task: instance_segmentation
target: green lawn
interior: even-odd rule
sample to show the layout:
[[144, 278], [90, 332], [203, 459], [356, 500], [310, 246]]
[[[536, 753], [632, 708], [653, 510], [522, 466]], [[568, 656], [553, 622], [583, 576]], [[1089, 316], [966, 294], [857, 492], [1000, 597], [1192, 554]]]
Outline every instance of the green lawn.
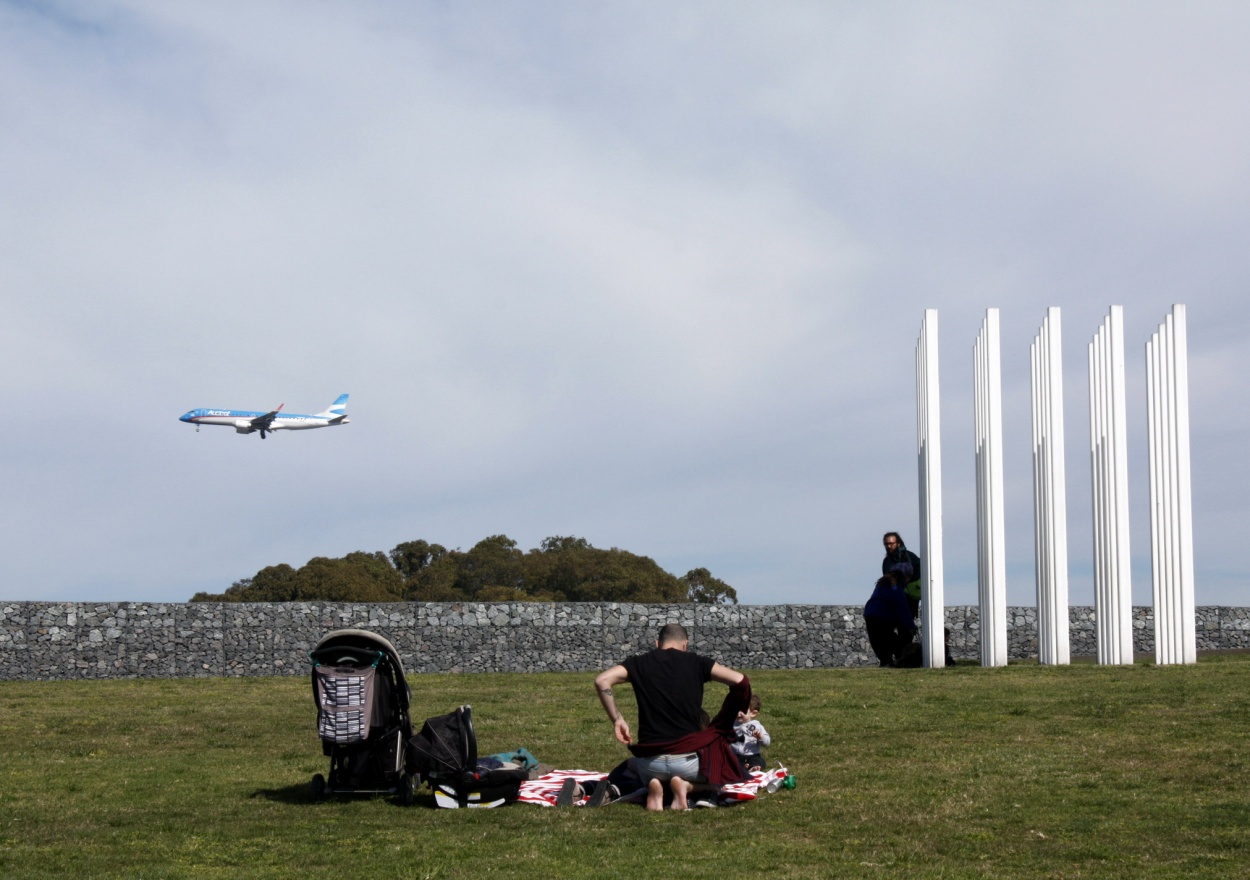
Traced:
[[[735, 808], [654, 815], [634, 806], [557, 810], [518, 805], [493, 811], [435, 810], [424, 791], [410, 809], [381, 798], [312, 802], [309, 777], [324, 770], [308, 678], [0, 683], [0, 875], [7, 877], [337, 877], [384, 878], [563, 877], [678, 878], [937, 877], [1250, 877], [1250, 655], [1208, 657], [1195, 667], [1012, 666], [1008, 669], [759, 671], [751, 674], [774, 745], [769, 754], [793, 770], [799, 787]], [[427, 675], [411, 678], [416, 722], [470, 702], [483, 753], [524, 746], [552, 766], [606, 771], [624, 757], [597, 702], [589, 674]], [[632, 717], [628, 688], [620, 688], [621, 708]], [[710, 687], [709, 710], [724, 690]]]

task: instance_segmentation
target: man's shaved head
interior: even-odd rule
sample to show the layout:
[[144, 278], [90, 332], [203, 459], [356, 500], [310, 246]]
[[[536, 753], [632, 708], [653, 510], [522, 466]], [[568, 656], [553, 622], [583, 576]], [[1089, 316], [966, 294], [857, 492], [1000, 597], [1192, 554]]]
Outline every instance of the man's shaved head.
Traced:
[[661, 647], [680, 644], [688, 642], [688, 633], [682, 625], [675, 623], [668, 623], [659, 630], [658, 645]]

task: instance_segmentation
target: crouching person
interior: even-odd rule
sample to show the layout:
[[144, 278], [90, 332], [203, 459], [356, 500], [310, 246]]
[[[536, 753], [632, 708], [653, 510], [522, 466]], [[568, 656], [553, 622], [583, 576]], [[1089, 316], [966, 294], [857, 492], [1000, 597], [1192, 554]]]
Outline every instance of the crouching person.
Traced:
[[[682, 625], [668, 624], [660, 630], [655, 650], [630, 657], [599, 674], [595, 679], [596, 692], [613, 726], [614, 736], [638, 758], [638, 769], [647, 787], [647, 810], [662, 811], [666, 785], [672, 794], [672, 810], [688, 809], [688, 796], [696, 782], [717, 786], [745, 780], [741, 765], [729, 746], [738, 712], [749, 710], [750, 683], [744, 674], [688, 650], [688, 636]], [[706, 729], [700, 729], [704, 684], [709, 681], [721, 682], [730, 688], [721, 710]], [[626, 681], [632, 686], [638, 706], [638, 741], [634, 743], [628, 723], [615, 704], [613, 687]]]
[[911, 613], [903, 586], [911, 576], [911, 566], [905, 562], [892, 567], [889, 573], [877, 581], [872, 594], [863, 611], [866, 630], [870, 644], [882, 667], [900, 666], [906, 648], [914, 639], [917, 628]]

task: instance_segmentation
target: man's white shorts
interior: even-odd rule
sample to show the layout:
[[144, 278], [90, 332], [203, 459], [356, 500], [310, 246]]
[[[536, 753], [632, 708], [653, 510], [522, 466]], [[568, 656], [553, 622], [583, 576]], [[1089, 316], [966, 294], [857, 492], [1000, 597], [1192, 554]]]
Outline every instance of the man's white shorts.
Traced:
[[699, 781], [699, 761], [696, 753], [675, 755], [663, 755], [637, 758], [638, 771], [643, 780], [658, 779], [665, 782], [675, 777], [691, 781]]

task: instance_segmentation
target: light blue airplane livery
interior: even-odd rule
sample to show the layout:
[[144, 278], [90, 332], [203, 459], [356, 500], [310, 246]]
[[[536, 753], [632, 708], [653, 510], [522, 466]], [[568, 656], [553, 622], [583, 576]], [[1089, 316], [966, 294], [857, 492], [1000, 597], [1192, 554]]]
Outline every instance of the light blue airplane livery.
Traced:
[[249, 434], [258, 431], [262, 439], [266, 439], [267, 433], [280, 430], [302, 430], [347, 424], [346, 405], [349, 397], [346, 393], [339, 396], [327, 410], [313, 415], [297, 414], [279, 415], [283, 405], [270, 412], [258, 412], [218, 409], [193, 409], [180, 417], [180, 421], [196, 425], [197, 433], [201, 425], [214, 425], [232, 427], [240, 434]]

